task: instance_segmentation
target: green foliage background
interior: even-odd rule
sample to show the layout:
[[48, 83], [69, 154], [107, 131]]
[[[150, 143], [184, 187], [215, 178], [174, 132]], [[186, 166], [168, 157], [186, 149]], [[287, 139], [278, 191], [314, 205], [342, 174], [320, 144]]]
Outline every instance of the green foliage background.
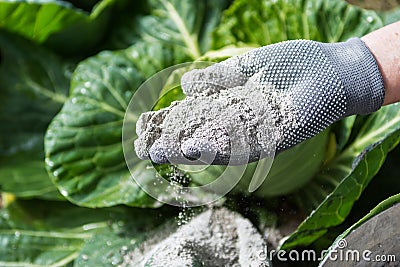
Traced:
[[[340, 0], [280, 0], [276, 1], [240, 0], [229, 1], [165, 0], [130, 1], [124, 0], [93, 0], [79, 5], [73, 1], [18, 1], [0, 0], [0, 184], [3, 206], [0, 212], [0, 266], [108, 266], [122, 263], [121, 247], [134, 248], [151, 235], [153, 229], [178, 213], [177, 208], [165, 207], [142, 191], [133, 181], [125, 163], [121, 145], [123, 117], [130, 99], [141, 83], [160, 70], [178, 63], [197, 60], [219, 61], [252, 48], [290, 39], [310, 39], [326, 42], [337, 42], [368, 33], [400, 18], [398, 9], [383, 14], [360, 9]], [[251, 196], [244, 190], [256, 166], [250, 164], [243, 180], [230, 196], [238, 204], [226, 204], [250, 218], [262, 232], [266, 226], [281, 227], [288, 215], [276, 212], [288, 204], [299, 213], [301, 224], [280, 244], [283, 249], [310, 246], [320, 249], [327, 248], [341, 232], [366, 214], [354, 213], [353, 205], [362, 205], [356, 201], [371, 192], [364, 192], [371, 180], [376, 177], [390, 152], [400, 141], [400, 106], [394, 103], [370, 115], [346, 118], [315, 138], [279, 155], [275, 161], [268, 181]], [[393, 197], [369, 212], [364, 221], [398, 201], [399, 197]], [[148, 171], [148, 162], [139, 162], [135, 168], [134, 173], [148, 175], [150, 184], [156, 176]], [[370, 208], [388, 196], [382, 194], [370, 202], [363, 200], [364, 206]], [[222, 170], [213, 168], [201, 176], [208, 177]], [[164, 101], [169, 103], [180, 95], [169, 94]], [[193, 183], [201, 184], [203, 180], [193, 177]], [[388, 183], [397, 173], [387, 175]], [[241, 202], [246, 203], [248, 211], [244, 212]]]

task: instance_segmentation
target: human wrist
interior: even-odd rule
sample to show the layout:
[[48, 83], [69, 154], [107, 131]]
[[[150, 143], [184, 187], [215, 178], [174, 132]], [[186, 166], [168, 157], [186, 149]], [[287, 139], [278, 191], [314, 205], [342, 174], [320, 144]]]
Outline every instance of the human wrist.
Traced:
[[374, 56], [376, 60], [383, 78], [385, 89], [385, 97], [383, 105], [391, 104], [400, 101], [400, 56], [398, 52], [400, 47], [400, 22], [397, 22], [384, 27], [376, 31], [370, 33], [361, 38], [362, 40]]

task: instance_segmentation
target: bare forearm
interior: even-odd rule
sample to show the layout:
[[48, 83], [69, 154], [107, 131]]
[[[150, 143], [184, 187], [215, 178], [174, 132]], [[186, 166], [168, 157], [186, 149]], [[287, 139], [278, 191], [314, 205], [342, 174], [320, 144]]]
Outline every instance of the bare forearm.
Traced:
[[400, 21], [395, 23], [394, 23], [368, 34], [361, 38], [369, 48], [377, 61], [383, 78], [385, 89], [385, 93], [384, 106], [396, 102], [400, 102]]

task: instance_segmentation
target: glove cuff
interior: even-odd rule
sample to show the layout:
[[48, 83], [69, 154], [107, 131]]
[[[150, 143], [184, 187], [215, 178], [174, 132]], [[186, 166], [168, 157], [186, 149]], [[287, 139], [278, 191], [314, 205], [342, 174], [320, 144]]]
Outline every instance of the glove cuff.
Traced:
[[357, 38], [352, 38], [345, 42], [327, 44], [322, 42], [321, 48], [327, 57], [331, 62], [343, 84], [347, 101], [347, 110], [343, 117], [357, 114], [367, 114], [378, 110], [383, 104], [385, 93], [383, 79], [376, 61], [369, 49], [361, 39]]

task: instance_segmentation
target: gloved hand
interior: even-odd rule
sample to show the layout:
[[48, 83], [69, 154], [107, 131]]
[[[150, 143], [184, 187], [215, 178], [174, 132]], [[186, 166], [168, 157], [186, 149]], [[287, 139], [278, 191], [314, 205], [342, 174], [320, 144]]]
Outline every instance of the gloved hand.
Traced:
[[[173, 103], [172, 107], [155, 112], [143, 113], [137, 124], [137, 132], [139, 137], [135, 142], [136, 152], [140, 158], [148, 158], [157, 163], [181, 163], [190, 164], [190, 159], [196, 159], [203, 155], [210, 155], [214, 157], [210, 164], [240, 164], [258, 160], [270, 154], [264, 146], [268, 140], [263, 140], [263, 136], [272, 136], [259, 133], [275, 125], [281, 134], [275, 139], [277, 152], [287, 149], [315, 135], [337, 120], [355, 114], [367, 114], [378, 110], [384, 102], [384, 87], [382, 77], [375, 59], [365, 44], [359, 38], [353, 38], [346, 42], [338, 43], [322, 43], [304, 40], [289, 41], [258, 48], [239, 56], [231, 58], [202, 70], [194, 70], [185, 74], [182, 78], [182, 87], [188, 98], [187, 103]], [[248, 120], [238, 119], [224, 122], [224, 114], [216, 115], [206, 110], [208, 101], [217, 103], [214, 110], [233, 112], [248, 114], [259, 113], [257, 121], [250, 124]], [[281, 114], [266, 118], [274, 122], [268, 124], [262, 114], [271, 111], [261, 107], [260, 101], [268, 101], [272, 96], [267, 92], [279, 92], [277, 100]], [[225, 101], [228, 90], [233, 90], [239, 98]], [[198, 123], [198, 131], [183, 128], [190, 124]], [[181, 124], [170, 124], [171, 120], [180, 115]], [[222, 129], [229, 128], [230, 133], [217, 131], [216, 125], [220, 125]], [[168, 129], [173, 129], [178, 136], [172, 137], [168, 134]], [[214, 120], [220, 120], [207, 128], [204, 124]], [[290, 118], [285, 117], [285, 111], [293, 114]], [[260, 89], [260, 94], [254, 94], [254, 88]], [[193, 108], [197, 102], [198, 109]], [[232, 151], [233, 143], [236, 151]], [[238, 137], [235, 142], [235, 133]], [[288, 102], [283, 104], [278, 101]]]

